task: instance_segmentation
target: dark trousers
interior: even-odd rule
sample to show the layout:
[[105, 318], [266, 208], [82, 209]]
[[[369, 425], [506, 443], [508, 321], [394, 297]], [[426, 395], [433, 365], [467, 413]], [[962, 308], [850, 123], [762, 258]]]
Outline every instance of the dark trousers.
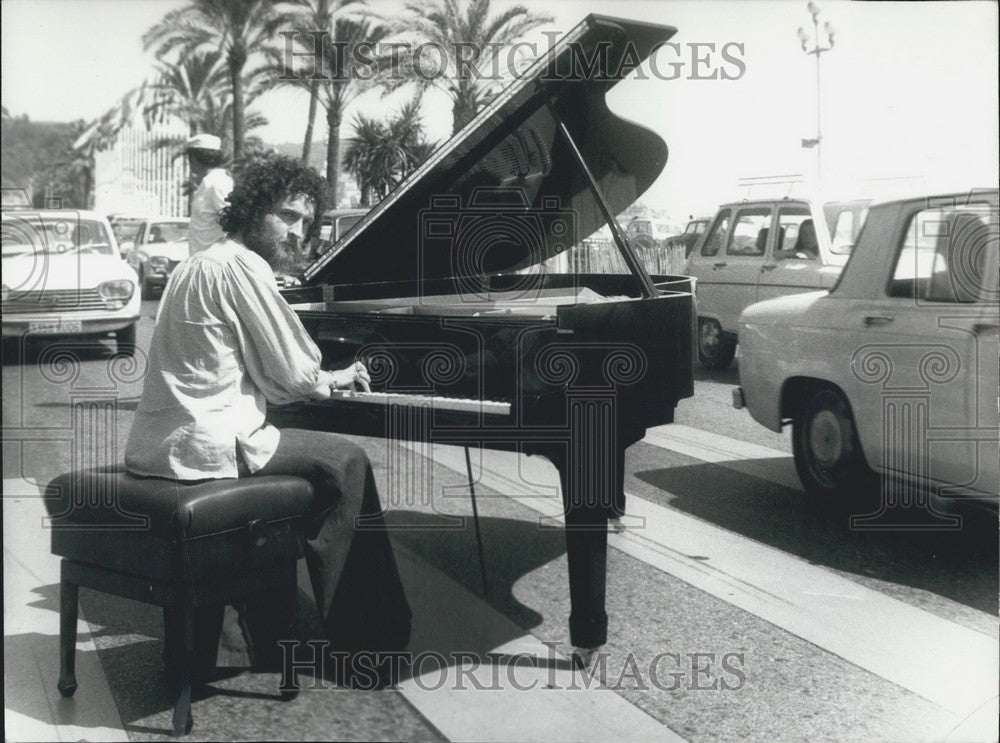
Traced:
[[[365, 451], [344, 437], [329, 433], [283, 428], [277, 452], [261, 470], [247, 477], [283, 474], [305, 478], [314, 486], [314, 502], [307, 520], [305, 557], [317, 606], [329, 645], [327, 650], [350, 653], [362, 651], [387, 652], [403, 650], [409, 640], [411, 614], [393, 554], [371, 465]], [[269, 595], [250, 598], [241, 609], [241, 627], [255, 666], [272, 667], [281, 660], [277, 640], [286, 638], [289, 613], [296, 609], [282, 604]], [[215, 647], [222, 627], [222, 607], [206, 607], [197, 613], [196, 654], [202, 667], [214, 667]]]

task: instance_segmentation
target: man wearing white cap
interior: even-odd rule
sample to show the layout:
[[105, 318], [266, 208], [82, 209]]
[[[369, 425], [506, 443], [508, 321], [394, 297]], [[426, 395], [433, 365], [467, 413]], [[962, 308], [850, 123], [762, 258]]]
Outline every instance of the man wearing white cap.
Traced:
[[189, 230], [189, 247], [191, 254], [203, 251], [226, 236], [219, 223], [219, 216], [233, 187], [233, 180], [222, 166], [224, 159], [221, 149], [221, 141], [219, 137], [209, 134], [198, 134], [188, 140], [185, 147], [192, 176], [201, 181], [192, 199]]

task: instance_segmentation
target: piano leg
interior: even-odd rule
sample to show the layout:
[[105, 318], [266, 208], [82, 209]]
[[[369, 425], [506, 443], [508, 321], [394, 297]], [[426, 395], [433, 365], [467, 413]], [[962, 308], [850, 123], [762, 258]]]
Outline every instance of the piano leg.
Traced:
[[561, 450], [550, 450], [549, 456], [560, 473], [563, 498], [571, 607], [570, 624], [570, 641], [576, 648], [593, 649], [606, 643], [608, 620], [606, 609], [607, 540], [609, 517], [620, 517], [624, 512], [624, 451], [630, 440], [628, 431], [623, 432], [614, 396], [594, 397], [592, 393], [569, 398], [567, 413], [569, 428], [568, 446]]
[[[608, 620], [605, 609], [607, 552], [607, 514], [605, 509], [567, 505], [565, 516], [567, 554], [571, 607], [569, 623], [571, 644], [578, 648], [594, 649], [606, 643]], [[563, 494], [568, 492], [567, 483], [563, 478]]]

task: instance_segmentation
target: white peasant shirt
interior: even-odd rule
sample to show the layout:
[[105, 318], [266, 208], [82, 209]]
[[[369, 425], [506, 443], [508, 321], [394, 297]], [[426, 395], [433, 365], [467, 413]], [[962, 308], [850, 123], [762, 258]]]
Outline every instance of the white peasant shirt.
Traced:
[[276, 451], [281, 432], [265, 422], [266, 403], [283, 404], [306, 398], [319, 381], [321, 353], [279, 291], [271, 269], [264, 259], [229, 238], [183, 261], [172, 273], [161, 300], [150, 349], [144, 390], [125, 449], [126, 469], [138, 475], [167, 477], [184, 480], [237, 477], [238, 451], [252, 472], [264, 466]]

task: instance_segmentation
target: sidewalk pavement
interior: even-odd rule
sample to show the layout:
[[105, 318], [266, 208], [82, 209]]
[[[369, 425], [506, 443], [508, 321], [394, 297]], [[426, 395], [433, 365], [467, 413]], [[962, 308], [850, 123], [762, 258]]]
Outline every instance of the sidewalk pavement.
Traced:
[[56, 687], [59, 674], [59, 559], [49, 553], [49, 541], [43, 527], [45, 509], [36, 483], [5, 479], [3, 483], [4, 652], [5, 692], [5, 739], [9, 741], [128, 741], [127, 736], [108, 684], [85, 615], [79, 614], [76, 670], [79, 687], [73, 698], [63, 699]]
[[[78, 690], [71, 699], [63, 699], [56, 688], [59, 669], [59, 559], [49, 553], [49, 538], [43, 524], [45, 510], [37, 483], [3, 480], [4, 580], [5, 741], [129, 741], [167, 737], [168, 700], [161, 700], [159, 713], [137, 721], [131, 712], [126, 726], [111, 689], [123, 687], [110, 682], [94, 641], [105, 628], [88, 623], [81, 600], [78, 630], [77, 661]], [[399, 693], [406, 701], [413, 720], [410, 730], [425, 730], [423, 739], [444, 740], [604, 741], [609, 740], [683, 743], [684, 739], [618, 695], [600, 687], [575, 689], [571, 662], [561, 655], [548, 665], [518, 667], [519, 689], [509, 686], [483, 693], [476, 688], [490, 687], [494, 667], [486, 665], [463, 669], [465, 684], [440, 683], [442, 669], [433, 666], [401, 683]], [[409, 593], [415, 621], [409, 650], [417, 657], [422, 653], [449, 656], [448, 649], [485, 648], [501, 657], [553, 658], [553, 650], [447, 576], [427, 564], [408, 548], [395, 544], [404, 584], [421, 588]], [[263, 721], [239, 717], [232, 708], [195, 699], [192, 739], [226, 737], [233, 739], [296, 739], [278, 714], [263, 715]], [[341, 717], [351, 716], [356, 739], [382, 739], [386, 722], [366, 728], [365, 713], [350, 712], [350, 700], [340, 695], [331, 706], [328, 689], [304, 689], [289, 716], [309, 717], [302, 709], [303, 702], [324, 710], [339, 706]], [[261, 684], [246, 672], [233, 693], [236, 697], [269, 696], [255, 691]], [[321, 741], [329, 726], [315, 714], [306, 729]], [[384, 716], [385, 696], [370, 704], [369, 716]], [[122, 644], [151, 640], [143, 635], [119, 638]], [[137, 697], [149, 692], [136, 686], [130, 687]], [[127, 709], [136, 706], [133, 700], [118, 699]], [[538, 693], [524, 693], [524, 687], [539, 689]], [[338, 692], [358, 696], [365, 692]]]
[[[925, 732], [926, 740], [995, 741], [997, 646], [993, 639], [847, 580], [829, 570], [647, 500], [631, 498], [629, 510], [642, 528], [610, 536], [611, 547], [811, 643], [817, 648], [936, 704], [935, 729]], [[561, 655], [548, 665], [518, 667], [519, 681], [538, 690], [527, 693], [509, 686], [481, 694], [474, 684], [440, 684], [437, 667], [403, 682], [398, 691], [382, 694], [306, 689], [288, 709], [273, 701], [274, 677], [245, 673], [219, 686], [229, 692], [195, 703], [195, 739], [338, 739], [455, 740], [653, 740], [680, 743], [683, 739], [623, 697], [600, 687], [573, 690], [570, 663]], [[4, 480], [5, 739], [10, 741], [162, 739], [168, 730], [169, 708], [158, 687], [138, 689], [114, 675], [141, 657], [130, 643], [153, 641], [159, 617], [149, 611], [145, 630], [129, 627], [130, 616], [110, 628], [89, 623], [81, 601], [77, 659], [78, 691], [69, 701], [57, 694], [59, 560], [50, 554], [44, 506], [36, 483]], [[421, 588], [408, 592], [415, 618], [410, 651], [474, 650], [511, 657], [552, 658], [552, 649], [397, 540], [394, 545], [405, 585]], [[512, 503], [557, 518], [561, 506], [553, 470], [548, 463], [492, 451], [474, 464], [479, 471], [478, 486], [503, 495], [501, 501], [480, 500], [486, 509]], [[728, 467], [760, 467], [760, 451], [717, 453], [729, 441], [703, 442], [696, 455], [723, 459]], [[433, 450], [434, 463], [464, 477], [465, 463], [461, 449], [438, 446]], [[477, 678], [488, 688], [493, 667], [484, 665], [460, 672], [456, 678]], [[676, 431], [652, 431], [648, 442], [675, 448], [663, 438]], [[110, 609], [92, 615], [106, 623], [121, 604], [109, 603]], [[116, 658], [106, 651], [110, 642], [123, 650]], [[785, 475], [764, 472], [768, 479], [781, 482]]]

